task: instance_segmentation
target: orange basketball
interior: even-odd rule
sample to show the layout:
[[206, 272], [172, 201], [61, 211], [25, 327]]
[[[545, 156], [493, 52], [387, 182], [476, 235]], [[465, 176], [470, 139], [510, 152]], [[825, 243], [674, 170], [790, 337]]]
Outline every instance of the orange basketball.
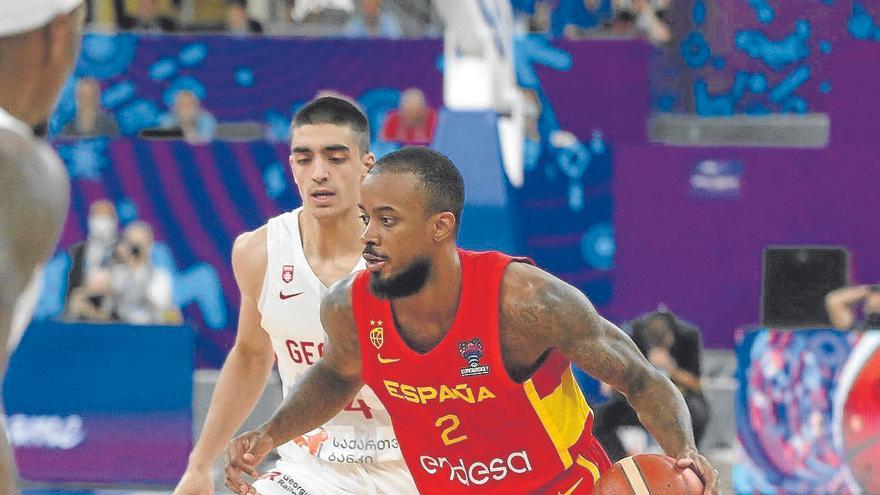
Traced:
[[676, 466], [676, 459], [664, 455], [650, 454], [638, 454], [626, 458], [614, 464], [611, 469], [602, 475], [598, 481], [593, 491], [593, 495], [702, 495], [705, 486], [694, 471], [690, 469], [681, 469]]

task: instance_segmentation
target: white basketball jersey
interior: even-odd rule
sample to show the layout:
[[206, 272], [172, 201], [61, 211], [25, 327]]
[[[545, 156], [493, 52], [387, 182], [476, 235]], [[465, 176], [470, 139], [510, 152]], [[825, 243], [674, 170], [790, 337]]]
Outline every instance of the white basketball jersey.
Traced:
[[[258, 306], [261, 316], [261, 324], [270, 336], [284, 390], [285, 397], [298, 378], [322, 356], [325, 337], [319, 314], [321, 298], [328, 289], [313, 272], [304, 254], [299, 226], [300, 208], [270, 219], [267, 224], [267, 244], [268, 262]], [[379, 400], [368, 387], [364, 388], [346, 409], [322, 427], [279, 447], [278, 451], [282, 459], [294, 462], [306, 456], [313, 456], [329, 462], [352, 464], [402, 460], [389, 416]], [[362, 258], [353, 271], [358, 271], [366, 266]]]

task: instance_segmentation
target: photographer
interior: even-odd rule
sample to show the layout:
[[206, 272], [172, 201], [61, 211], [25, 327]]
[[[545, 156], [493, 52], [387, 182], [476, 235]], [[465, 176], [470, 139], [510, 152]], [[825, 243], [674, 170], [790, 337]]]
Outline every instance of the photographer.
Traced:
[[151, 259], [153, 240], [152, 228], [144, 222], [133, 222], [126, 227], [121, 240], [116, 248], [114, 265], [111, 270], [111, 284], [116, 304], [116, 312], [122, 321], [134, 324], [161, 324], [173, 321], [177, 313], [172, 304], [173, 288], [171, 275], [164, 270], [153, 265]]
[[[880, 329], [880, 285], [863, 285], [844, 287], [833, 291], [827, 294], [825, 300], [826, 307], [832, 325], [838, 330], [855, 330]], [[863, 320], [857, 320], [857, 311], [855, 307], [858, 303], [862, 304]]]
[[109, 285], [109, 272], [117, 239], [118, 218], [114, 204], [110, 200], [102, 199], [94, 202], [90, 205], [88, 223], [88, 234], [85, 241], [74, 245], [69, 249], [71, 268], [68, 274], [68, 287], [66, 296], [64, 318], [76, 321], [106, 321], [116, 319], [112, 311], [113, 303]]
[[[697, 328], [681, 320], [674, 314], [663, 307], [632, 322], [630, 326], [633, 340], [639, 349], [657, 369], [662, 370], [682, 392], [691, 416], [695, 442], [699, 444], [708, 423], [710, 411], [701, 389], [701, 336]], [[603, 445], [613, 462], [635, 453], [626, 451], [618, 435], [617, 429], [622, 426], [641, 426], [636, 414], [623, 395], [615, 393], [608, 402], [597, 407], [595, 412], [594, 433]]]
[[119, 320], [114, 311], [114, 300], [110, 285], [110, 279], [108, 269], [91, 273], [87, 276], [84, 283], [70, 292], [66, 309], [65, 319], [72, 321], [107, 322]]

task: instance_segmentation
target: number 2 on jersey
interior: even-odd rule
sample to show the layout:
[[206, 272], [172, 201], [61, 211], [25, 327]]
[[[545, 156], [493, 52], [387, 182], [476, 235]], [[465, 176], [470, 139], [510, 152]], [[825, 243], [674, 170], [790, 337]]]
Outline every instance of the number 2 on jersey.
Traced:
[[467, 435], [462, 435], [452, 438], [449, 435], [460, 426], [460, 421], [457, 415], [450, 414], [440, 418], [435, 422], [435, 426], [440, 427], [445, 423], [450, 423], [450, 425], [443, 430], [440, 435], [442, 440], [446, 446], [449, 446], [467, 439]]

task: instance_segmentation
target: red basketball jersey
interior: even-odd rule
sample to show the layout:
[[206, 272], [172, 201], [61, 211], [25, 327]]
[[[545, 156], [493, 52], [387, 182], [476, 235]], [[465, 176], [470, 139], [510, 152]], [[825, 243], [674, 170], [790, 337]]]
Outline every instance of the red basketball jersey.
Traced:
[[611, 463], [598, 441], [591, 434], [593, 414], [575, 380], [568, 362], [555, 350], [529, 380], [519, 384], [510, 378], [502, 363], [499, 324], [499, 294], [502, 275], [513, 258], [496, 252], [471, 252], [459, 250], [462, 272], [462, 288], [459, 307], [450, 330], [436, 347], [422, 355], [405, 344], [395, 327], [390, 302], [377, 299], [368, 288], [370, 272], [359, 273], [353, 285], [353, 306], [360, 339], [363, 378], [388, 409], [403, 454], [421, 494], [587, 494]]

